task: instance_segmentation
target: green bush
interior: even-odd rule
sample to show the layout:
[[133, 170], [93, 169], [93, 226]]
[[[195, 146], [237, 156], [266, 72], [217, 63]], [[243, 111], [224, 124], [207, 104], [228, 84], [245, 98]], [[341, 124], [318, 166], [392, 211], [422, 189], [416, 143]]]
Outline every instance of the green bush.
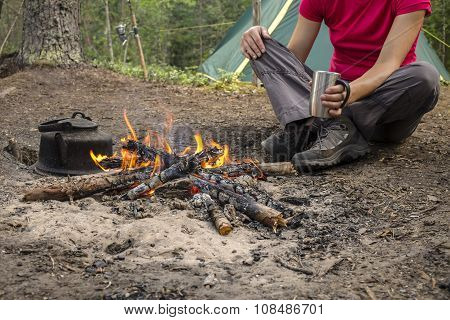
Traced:
[[[148, 66], [148, 81], [166, 84], [183, 85], [187, 85], [197, 87], [201, 87], [228, 92], [243, 92], [254, 91], [255, 87], [247, 83], [241, 82], [238, 76], [233, 73], [226, 72], [222, 72], [219, 80], [214, 80], [202, 73], [197, 72], [197, 67], [193, 67], [181, 69], [172, 66], [164, 65], [152, 64]], [[120, 63], [113, 63], [102, 60], [93, 60], [92, 65], [96, 67], [103, 68], [131, 77], [143, 79], [144, 75], [141, 67]]]

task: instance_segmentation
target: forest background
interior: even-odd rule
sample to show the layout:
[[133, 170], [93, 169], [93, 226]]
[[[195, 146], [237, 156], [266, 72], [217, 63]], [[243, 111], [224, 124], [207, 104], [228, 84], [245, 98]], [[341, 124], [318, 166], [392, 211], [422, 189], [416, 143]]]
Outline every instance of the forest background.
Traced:
[[[195, 70], [212, 52], [226, 32], [237, 20], [251, 4], [252, 0], [134, 0], [133, 4], [139, 24], [139, 33], [141, 37], [147, 63], [152, 66], [172, 66], [178, 69]], [[112, 31], [112, 46], [114, 58], [111, 62], [111, 55], [108, 45], [105, 0], [81, 0], [81, 22], [82, 44], [85, 58], [95, 64], [123, 65], [124, 50], [115, 29], [120, 23], [127, 24], [129, 33], [131, 26], [129, 10], [126, 0], [107, 0]], [[434, 38], [431, 34], [449, 44], [447, 28], [450, 15], [450, 7], [445, 0], [432, 0], [433, 14], [425, 21], [426, 36], [448, 70], [450, 65], [450, 59], [449, 48]], [[4, 46], [2, 54], [7, 54], [19, 51], [22, 39], [22, 17], [20, 13], [22, 0], [0, 0], [0, 44], [14, 23], [13, 30]], [[139, 59], [134, 41], [130, 41], [126, 62], [128, 66], [139, 66]]]

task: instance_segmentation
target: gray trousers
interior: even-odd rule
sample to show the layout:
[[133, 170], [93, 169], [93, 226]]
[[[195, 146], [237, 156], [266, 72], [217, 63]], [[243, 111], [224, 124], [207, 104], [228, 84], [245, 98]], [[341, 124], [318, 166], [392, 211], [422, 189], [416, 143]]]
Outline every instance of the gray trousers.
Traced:
[[[351, 120], [367, 140], [383, 142], [401, 142], [414, 132], [423, 115], [432, 110], [438, 101], [439, 93], [439, 73], [433, 66], [426, 62], [415, 62], [397, 70], [379, 87], [369, 96], [347, 106], [343, 110], [343, 114]], [[312, 70], [302, 63], [283, 45], [273, 40], [265, 40], [266, 52], [258, 59], [251, 61], [252, 68], [264, 85], [276, 115], [282, 126], [294, 121], [311, 117], [309, 109], [310, 82], [313, 74]]]

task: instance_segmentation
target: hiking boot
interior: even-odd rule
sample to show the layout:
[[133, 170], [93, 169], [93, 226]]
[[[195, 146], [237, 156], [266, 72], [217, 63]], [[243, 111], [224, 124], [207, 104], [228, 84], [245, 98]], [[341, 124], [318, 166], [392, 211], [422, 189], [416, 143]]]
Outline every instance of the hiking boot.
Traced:
[[273, 134], [261, 143], [262, 147], [270, 156], [273, 162], [277, 162], [290, 161], [295, 154], [304, 150], [306, 150], [311, 141], [314, 141], [317, 136], [317, 131], [319, 127], [315, 122], [313, 118], [310, 118], [292, 122], [286, 125], [284, 130], [281, 129]]
[[292, 162], [298, 171], [302, 172], [307, 172], [336, 165], [340, 163], [355, 160], [369, 152], [369, 145], [353, 124], [348, 118], [341, 116], [340, 118], [327, 120], [323, 122], [316, 141], [314, 142], [309, 150], [298, 153], [292, 157]]

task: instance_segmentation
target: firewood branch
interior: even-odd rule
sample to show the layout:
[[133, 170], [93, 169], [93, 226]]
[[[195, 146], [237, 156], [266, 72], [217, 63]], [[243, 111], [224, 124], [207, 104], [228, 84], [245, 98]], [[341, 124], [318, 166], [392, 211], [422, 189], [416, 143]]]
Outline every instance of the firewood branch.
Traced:
[[272, 198], [267, 192], [253, 188], [244, 186], [237, 182], [233, 180], [227, 179], [221, 175], [208, 173], [209, 172], [200, 172], [198, 175], [203, 179], [213, 182], [225, 189], [236, 193], [241, 195], [252, 199], [269, 207], [281, 212], [285, 218], [293, 214], [293, 210], [287, 207], [280, 202]]
[[225, 216], [222, 210], [216, 202], [211, 197], [211, 196], [205, 193], [199, 193], [194, 196], [193, 202], [196, 207], [203, 207], [208, 213], [211, 219], [220, 235], [228, 235], [232, 231], [232, 227], [230, 222]]
[[146, 179], [149, 175], [151, 171], [151, 168], [148, 168], [139, 170], [119, 172], [110, 172], [85, 176], [73, 177], [68, 181], [62, 182], [60, 181], [42, 186], [37, 186], [26, 192], [23, 198], [24, 201], [38, 201], [51, 200], [64, 201], [75, 200], [90, 196], [97, 193], [125, 189], [130, 187], [137, 182]]
[[228, 204], [232, 204], [235, 208], [248, 216], [248, 217], [274, 229], [275, 230], [279, 227], [286, 227], [288, 222], [283, 218], [282, 213], [276, 210], [259, 203], [254, 200], [226, 189], [215, 183], [193, 176], [190, 177], [194, 185], [204, 193], [206, 193], [223, 205]]

